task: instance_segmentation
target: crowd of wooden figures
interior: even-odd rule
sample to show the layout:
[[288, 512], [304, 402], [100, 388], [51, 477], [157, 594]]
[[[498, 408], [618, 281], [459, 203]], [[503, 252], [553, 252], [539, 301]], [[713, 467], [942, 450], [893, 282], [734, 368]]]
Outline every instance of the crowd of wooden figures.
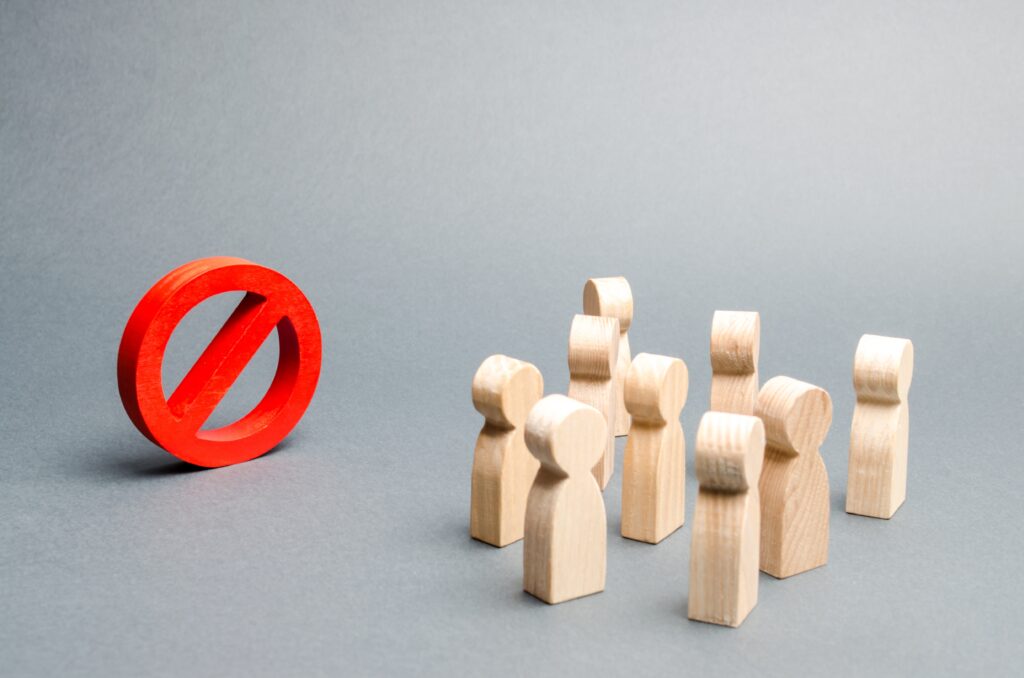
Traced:
[[[566, 395], [543, 396], [542, 373], [530, 363], [498, 354], [485, 359], [472, 381], [473, 403], [486, 420], [476, 444], [472, 473], [470, 533], [473, 538], [501, 547], [523, 538], [524, 590], [551, 605], [602, 591], [605, 585], [607, 524], [602, 492], [613, 476], [615, 436], [628, 435], [622, 474], [621, 535], [655, 545], [684, 524], [685, 442], [679, 418], [688, 393], [688, 370], [679, 358], [641, 353], [631, 360], [628, 333], [633, 314], [633, 293], [624, 277], [590, 279], [584, 287], [583, 314], [573, 317], [568, 354], [570, 381]], [[832, 421], [832, 401], [825, 389], [785, 376], [773, 377], [759, 389], [758, 366], [760, 320], [757, 312], [716, 311], [712, 322], [710, 410], [702, 417], [696, 437], [695, 463], [699, 488], [692, 530], [688, 609], [690, 619], [736, 627], [757, 602], [759, 570], [784, 579], [827, 563], [830, 503], [827, 472], [819, 451]], [[850, 438], [846, 512], [889, 519], [905, 500], [908, 438], [908, 393], [913, 371], [913, 345], [908, 339], [863, 335], [854, 354], [853, 382], [857, 398]]]

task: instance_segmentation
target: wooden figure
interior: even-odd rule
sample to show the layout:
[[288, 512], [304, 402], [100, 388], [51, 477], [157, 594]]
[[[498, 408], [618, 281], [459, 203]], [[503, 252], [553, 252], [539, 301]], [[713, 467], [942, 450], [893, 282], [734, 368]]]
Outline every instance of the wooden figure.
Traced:
[[602, 490], [607, 486], [614, 470], [615, 446], [614, 428], [616, 419], [615, 390], [613, 378], [619, 342], [618, 320], [614, 318], [579, 315], [575, 315], [570, 332], [568, 356], [570, 379], [567, 396], [597, 409], [606, 418], [608, 433], [604, 454], [594, 467], [593, 472]]
[[685, 471], [685, 441], [679, 417], [686, 400], [688, 388], [688, 372], [685, 363], [677, 358], [641, 353], [633, 361], [625, 383], [625, 401], [632, 420], [625, 452], [623, 472], [621, 533], [623, 537], [656, 544], [684, 524]]
[[624, 383], [631, 364], [631, 356], [628, 333], [633, 317], [633, 299], [630, 285], [624, 277], [590, 278], [584, 286], [583, 307], [585, 315], [612, 317], [619, 319], [619, 335], [618, 354], [614, 378], [616, 393], [616, 416], [614, 430], [614, 436], [625, 436], [630, 430], [630, 417], [624, 402]]
[[486, 418], [477, 440], [473, 460], [471, 495], [470, 533], [473, 538], [502, 548], [522, 538], [527, 497], [539, 464], [525, 447], [524, 426], [529, 411], [543, 395], [543, 380], [540, 372], [534, 365], [502, 355], [493, 355], [486, 359], [477, 370], [472, 383], [473, 406]]
[[758, 393], [758, 366], [760, 335], [760, 320], [758, 312], [719, 311], [714, 312], [711, 335], [710, 350], [712, 373], [710, 410], [749, 415], [753, 415]]
[[889, 519], [904, 502], [906, 494], [909, 417], [907, 398], [912, 379], [914, 354], [912, 341], [906, 339], [864, 335], [858, 345], [854, 361], [853, 380], [857, 398], [851, 430], [849, 457], [846, 512], [879, 518]]
[[757, 602], [760, 526], [760, 511], [757, 485], [765, 451], [765, 431], [761, 420], [752, 416], [708, 411], [701, 420], [696, 438], [696, 472], [699, 482], [691, 546], [688, 613], [690, 619], [734, 627], [739, 626]]
[[608, 433], [604, 418], [596, 409], [561, 395], [550, 395], [538, 402], [531, 411], [526, 423], [526, 444], [541, 465], [530, 492], [526, 512], [524, 548], [524, 590], [549, 604], [554, 604], [602, 591], [605, 585], [607, 524], [603, 498], [599, 487], [590, 470], [603, 453]]
[[785, 578], [826, 564], [828, 556], [829, 522], [830, 511], [828, 476], [818, 449], [825, 439], [832, 420], [832, 404], [828, 393], [819, 387], [780, 375], [765, 383], [758, 397], [756, 414], [764, 423], [767, 441], [764, 465], [759, 484], [761, 509], [760, 569], [777, 578]]

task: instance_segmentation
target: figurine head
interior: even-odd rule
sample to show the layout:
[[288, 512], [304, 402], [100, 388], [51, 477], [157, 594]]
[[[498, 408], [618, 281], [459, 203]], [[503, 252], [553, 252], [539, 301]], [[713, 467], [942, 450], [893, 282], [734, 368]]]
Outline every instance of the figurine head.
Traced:
[[678, 420], [682, 409], [686, 401], [688, 390], [688, 369], [681, 359], [645, 353], [641, 353], [634, 358], [627, 376], [624, 387], [625, 408], [636, 421], [660, 424]]
[[752, 416], [721, 412], [709, 411], [701, 419], [696, 438], [696, 472], [701, 488], [730, 492], [742, 492], [758, 484], [764, 457], [765, 443], [765, 430], [761, 420]]
[[594, 408], [562, 395], [550, 395], [540, 400], [531, 410], [527, 419], [525, 431], [526, 444], [530, 451], [541, 463], [543, 468], [558, 475], [574, 477], [591, 477], [590, 470], [604, 454], [608, 433], [604, 416]]
[[503, 428], [513, 428], [522, 426], [526, 419], [530, 409], [543, 396], [543, 379], [538, 369], [532, 364], [499, 354], [491, 356], [484, 360], [474, 376], [472, 384], [472, 394], [474, 406], [486, 419], [492, 425]]
[[749, 374], [757, 371], [760, 341], [760, 323], [759, 312], [722, 311], [714, 312], [712, 324], [710, 350], [712, 370], [718, 374]]
[[633, 299], [630, 285], [624, 277], [590, 278], [585, 285], [583, 296], [583, 308], [586, 315], [610, 317], [618, 319], [621, 332], [627, 332], [633, 317]]
[[860, 340], [855, 355], [853, 374], [854, 386], [858, 399], [888, 403], [898, 403], [906, 400], [912, 380], [914, 359], [913, 343], [907, 339], [885, 337], [874, 335], [863, 335]]
[[570, 331], [568, 357], [570, 376], [576, 378], [609, 379], [612, 377], [617, 360], [619, 341], [619, 324], [618, 319], [577, 314], [573, 319]]
[[827, 435], [832, 419], [832, 405], [830, 397], [824, 389], [789, 377], [777, 376], [765, 383], [759, 393], [754, 414], [764, 421], [767, 443], [773, 448], [792, 455], [796, 455], [806, 451], [816, 452]]

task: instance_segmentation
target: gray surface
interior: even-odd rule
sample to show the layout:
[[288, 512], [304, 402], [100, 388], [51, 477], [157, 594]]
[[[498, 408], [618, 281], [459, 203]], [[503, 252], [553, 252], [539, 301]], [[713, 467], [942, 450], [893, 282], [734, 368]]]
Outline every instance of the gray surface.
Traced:
[[[9, 675], [557, 674], [784, 675], [1014, 673], [1022, 664], [1021, 369], [1024, 184], [1024, 4], [1004, 3], [756, 3], [479, 3], [81, 3], [25, 1], [0, 7], [0, 431], [0, 672]], [[621, 540], [619, 482], [608, 491], [608, 584], [603, 594], [550, 608], [521, 593], [521, 545], [495, 550], [467, 538], [470, 461], [480, 418], [470, 406], [470, 377], [485, 355], [502, 352], [536, 362], [551, 393], [566, 387], [566, 334], [586, 276], [628, 275], [636, 295], [633, 350], [681, 355], [689, 364], [687, 515], [693, 512], [692, 439], [708, 398], [708, 329], [715, 308], [759, 309], [763, 318], [762, 375], [788, 374], [827, 387], [835, 403], [834, 426], [823, 449], [834, 496], [829, 566], [784, 582], [762, 578], [759, 605], [734, 632], [685, 620], [690, 526], [656, 547]], [[141, 438], [121, 410], [114, 375], [116, 344], [132, 306], [156, 278], [186, 260], [213, 254], [235, 254], [277, 268], [303, 286], [319, 313], [326, 344], [322, 383], [308, 414], [281, 449], [250, 464], [195, 473]], [[912, 337], [916, 346], [909, 501], [889, 523], [843, 513], [853, 350], [864, 332]], [[168, 359], [167, 376], [180, 375], [231, 305], [218, 301], [189, 318]], [[252, 367], [219, 416], [240, 412], [267, 384], [275, 356], [267, 352]]]

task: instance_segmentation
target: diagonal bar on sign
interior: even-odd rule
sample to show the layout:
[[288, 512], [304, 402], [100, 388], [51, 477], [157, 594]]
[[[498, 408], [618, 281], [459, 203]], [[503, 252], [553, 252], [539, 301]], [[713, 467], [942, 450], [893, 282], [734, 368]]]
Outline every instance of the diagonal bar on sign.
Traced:
[[187, 424], [190, 430], [195, 431], [201, 428], [282, 317], [277, 305], [261, 295], [248, 292], [168, 400], [168, 406], [173, 414]]

